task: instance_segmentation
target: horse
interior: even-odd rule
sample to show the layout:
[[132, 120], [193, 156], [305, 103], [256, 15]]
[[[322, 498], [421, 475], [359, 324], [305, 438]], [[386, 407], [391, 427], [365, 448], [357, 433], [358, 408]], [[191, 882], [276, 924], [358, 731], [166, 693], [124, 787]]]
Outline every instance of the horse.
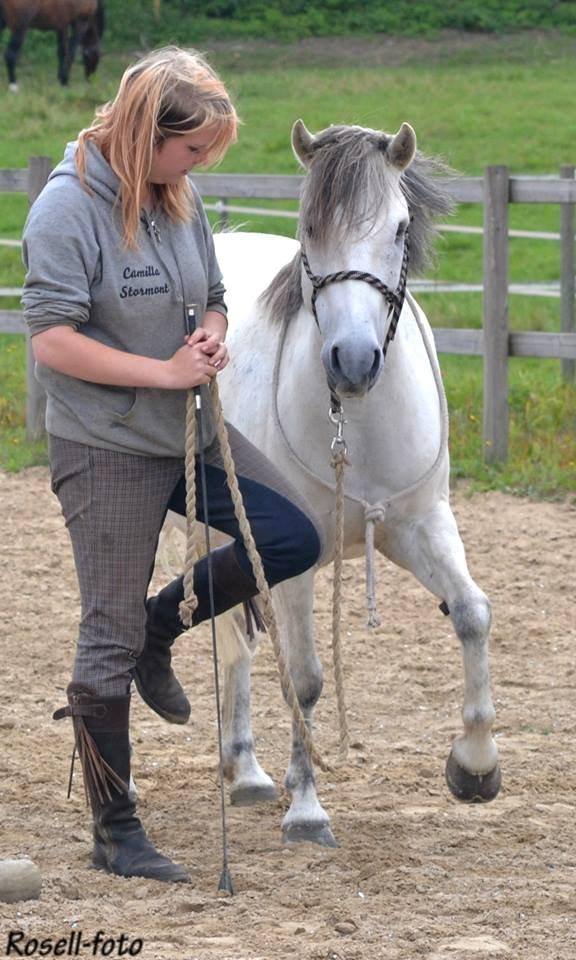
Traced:
[[104, 0], [0, 0], [0, 35], [5, 27], [12, 31], [5, 55], [10, 90], [17, 92], [16, 63], [28, 29], [54, 30], [57, 36], [58, 78], [62, 85], [67, 85], [78, 45], [80, 45], [86, 79], [97, 69], [100, 57], [100, 43], [104, 28]]
[[[448, 171], [442, 163], [417, 151], [415, 131], [406, 123], [393, 135], [357, 126], [334, 125], [314, 135], [298, 120], [292, 131], [292, 149], [305, 170], [296, 238], [236, 232], [215, 234], [217, 255], [226, 283], [231, 325], [227, 337], [231, 359], [219, 382], [224, 416], [250, 438], [302, 492], [317, 514], [323, 540], [320, 566], [332, 562], [335, 552], [333, 471], [330, 465], [330, 448], [334, 443], [334, 418], [343, 427], [350, 465], [345, 469], [344, 556], [359, 556], [371, 530], [375, 548], [392, 562], [410, 571], [439, 602], [461, 643], [465, 684], [462, 731], [452, 742], [445, 771], [448, 788], [457, 799], [467, 802], [491, 801], [499, 792], [501, 776], [492, 728], [495, 717], [490, 685], [488, 651], [491, 610], [488, 599], [468, 572], [464, 547], [450, 506], [447, 407], [432, 333], [424, 312], [406, 288], [406, 276], [421, 272], [433, 252], [436, 218], [451, 211], [453, 204], [439, 175]], [[219, 646], [224, 668], [222, 761], [232, 803], [251, 803], [276, 797], [276, 787], [255, 756], [250, 714], [250, 665], [256, 643], [242, 631], [239, 610], [220, 617]], [[275, 607], [295, 691], [309, 728], [322, 687], [322, 669], [314, 647], [313, 607], [314, 570], [274, 588]], [[329, 817], [317, 798], [314, 768], [297, 726], [293, 723], [291, 756], [284, 783], [292, 801], [281, 825], [285, 840], [336, 845]]]

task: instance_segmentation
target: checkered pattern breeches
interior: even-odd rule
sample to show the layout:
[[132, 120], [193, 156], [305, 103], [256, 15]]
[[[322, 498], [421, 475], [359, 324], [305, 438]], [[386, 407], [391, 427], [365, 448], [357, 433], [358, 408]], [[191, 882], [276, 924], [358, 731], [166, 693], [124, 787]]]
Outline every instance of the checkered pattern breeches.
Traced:
[[[81, 598], [81, 616], [73, 679], [87, 684], [102, 696], [123, 695], [129, 686], [132, 668], [144, 645], [146, 616], [145, 601], [153, 569], [160, 531], [168, 508], [184, 515], [186, 494], [183, 459], [131, 455], [81, 444], [51, 436], [49, 446], [53, 489], [58, 497], [72, 542]], [[229, 426], [230, 440], [241, 492], [269, 583], [274, 584], [303, 572], [317, 561], [320, 551], [319, 525], [308, 505], [276, 468], [236, 430]], [[234, 538], [237, 560], [249, 574], [251, 568], [236, 520], [216, 440], [205, 453], [209, 524]], [[197, 518], [203, 520], [201, 499], [198, 495]], [[197, 491], [201, 479], [197, 468]]]

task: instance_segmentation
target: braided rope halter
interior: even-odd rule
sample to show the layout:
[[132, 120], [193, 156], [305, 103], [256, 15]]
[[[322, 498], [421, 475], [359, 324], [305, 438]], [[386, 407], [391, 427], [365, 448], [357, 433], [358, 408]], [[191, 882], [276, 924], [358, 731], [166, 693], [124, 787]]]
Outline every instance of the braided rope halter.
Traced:
[[[355, 280], [367, 283], [379, 291], [388, 303], [390, 320], [382, 348], [383, 358], [385, 360], [389, 344], [394, 338], [405, 299], [410, 249], [410, 240], [409, 233], [407, 229], [404, 236], [404, 249], [398, 285], [395, 291], [376, 276], [368, 272], [356, 270], [339, 271], [322, 276], [313, 273], [303, 243], [301, 247], [301, 260], [307, 275], [312, 285], [311, 308], [316, 323], [319, 328], [316, 304], [318, 293], [327, 286], [332, 283], [348, 280]], [[338, 414], [342, 409], [341, 401], [334, 389], [330, 386], [331, 406], [331, 414]]]

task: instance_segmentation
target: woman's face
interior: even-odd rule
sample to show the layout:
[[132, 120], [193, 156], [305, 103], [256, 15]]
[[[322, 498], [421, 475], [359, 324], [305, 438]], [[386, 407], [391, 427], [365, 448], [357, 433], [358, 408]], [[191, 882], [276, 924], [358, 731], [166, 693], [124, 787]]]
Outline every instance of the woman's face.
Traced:
[[188, 133], [171, 136], [154, 147], [151, 170], [148, 180], [149, 184], [175, 184], [189, 173], [191, 169], [205, 163], [218, 132], [215, 126], [210, 126]]

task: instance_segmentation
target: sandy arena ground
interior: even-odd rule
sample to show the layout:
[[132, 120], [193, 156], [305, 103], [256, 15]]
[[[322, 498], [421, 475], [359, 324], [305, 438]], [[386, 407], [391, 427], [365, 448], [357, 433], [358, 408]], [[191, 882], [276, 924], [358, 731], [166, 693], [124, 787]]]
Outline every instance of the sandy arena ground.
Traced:
[[[175, 665], [194, 703], [190, 725], [170, 728], [134, 696], [133, 731], [141, 816], [158, 847], [193, 868], [194, 882], [186, 887], [112, 878], [89, 870], [90, 828], [78, 776], [71, 801], [65, 798], [73, 731], [66, 722], [53, 723], [51, 712], [63, 703], [73, 654], [78, 595], [67, 535], [43, 467], [14, 476], [0, 474], [2, 591], [0, 709], [0, 858], [29, 855], [44, 875], [41, 900], [0, 905], [0, 956], [5, 955], [8, 931], [19, 929], [34, 938], [65, 936], [80, 929], [85, 941], [101, 928], [108, 937], [142, 938], [144, 960], [420, 960], [574, 960], [576, 956], [576, 775], [573, 763], [576, 619], [574, 591], [576, 508], [566, 504], [538, 503], [498, 494], [453, 497], [473, 575], [493, 601], [492, 672], [504, 782], [501, 796], [489, 806], [460, 806], [445, 790], [443, 770], [451, 739], [459, 731], [463, 673], [457, 641], [433, 600], [408, 574], [379, 562], [379, 595], [383, 626], [371, 633], [365, 626], [363, 563], [346, 566], [344, 621], [347, 693], [353, 744], [348, 764], [318, 778], [321, 800], [330, 813], [340, 848], [284, 847], [279, 829], [287, 797], [265, 807], [228, 809], [230, 864], [237, 895], [231, 899], [216, 896], [220, 859], [219, 797], [209, 632], [204, 626], [180, 642]], [[262, 647], [255, 663], [254, 720], [261, 762], [280, 786], [287, 761], [289, 726], [270, 649]], [[336, 758], [337, 730], [329, 648], [330, 575], [318, 577], [317, 606], [318, 642], [326, 673], [325, 690], [317, 711], [317, 740], [324, 754]]]

